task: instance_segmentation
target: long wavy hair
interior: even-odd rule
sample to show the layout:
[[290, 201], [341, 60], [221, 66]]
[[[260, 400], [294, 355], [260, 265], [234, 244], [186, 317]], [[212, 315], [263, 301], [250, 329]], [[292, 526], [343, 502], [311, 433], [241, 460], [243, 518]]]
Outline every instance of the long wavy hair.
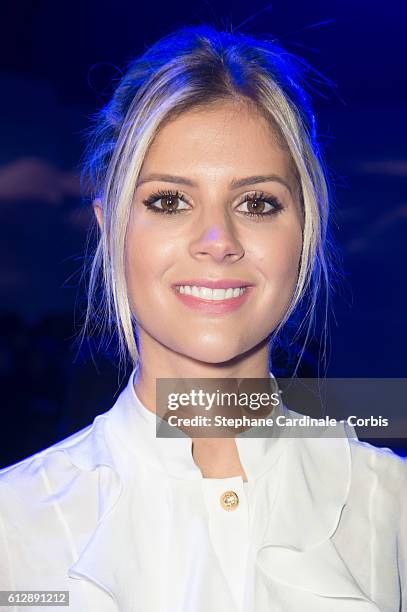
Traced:
[[324, 360], [326, 352], [330, 295], [339, 261], [329, 226], [330, 193], [326, 167], [322, 158], [316, 132], [316, 124], [308, 91], [308, 75], [315, 72], [302, 58], [288, 52], [273, 40], [261, 40], [239, 33], [219, 31], [209, 26], [184, 27], [158, 41], [142, 55], [131, 62], [117, 86], [109, 103], [96, 115], [89, 131], [83, 169], [83, 175], [92, 200], [98, 199], [102, 209], [103, 227], [98, 233], [97, 246], [85, 266], [87, 303], [81, 338], [100, 330], [104, 336], [114, 333], [120, 364], [130, 359], [134, 367], [139, 359], [136, 322], [130, 308], [125, 271], [125, 250], [126, 234], [136, 183], [146, 152], [160, 127], [181, 113], [213, 102], [236, 99], [250, 102], [268, 119], [281, 145], [289, 152], [299, 182], [303, 223], [303, 243], [297, 283], [291, 302], [283, 318], [270, 334], [269, 341], [270, 364], [278, 351], [288, 356], [287, 363], [292, 363], [292, 356], [297, 357], [297, 369], [306, 347], [318, 328], [321, 333]]

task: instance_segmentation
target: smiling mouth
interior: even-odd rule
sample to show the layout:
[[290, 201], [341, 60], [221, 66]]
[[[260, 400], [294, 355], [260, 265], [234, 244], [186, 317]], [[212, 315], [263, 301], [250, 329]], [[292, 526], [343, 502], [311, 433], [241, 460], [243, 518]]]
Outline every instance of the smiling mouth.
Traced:
[[182, 295], [194, 297], [203, 300], [217, 302], [231, 300], [241, 297], [246, 292], [248, 288], [247, 286], [238, 287], [216, 288], [213, 289], [209, 287], [190, 285], [177, 285], [174, 287], [176, 292]]

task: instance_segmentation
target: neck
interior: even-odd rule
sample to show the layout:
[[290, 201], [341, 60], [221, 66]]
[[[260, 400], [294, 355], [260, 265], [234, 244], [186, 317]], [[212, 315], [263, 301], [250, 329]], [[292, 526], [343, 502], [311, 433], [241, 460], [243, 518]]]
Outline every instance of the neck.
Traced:
[[[230, 360], [220, 363], [211, 363], [200, 361], [170, 350], [166, 347], [149, 342], [140, 342], [140, 360], [134, 380], [135, 392], [145, 407], [155, 413], [156, 409], [156, 378], [235, 378], [239, 379], [250, 378], [269, 378], [268, 349], [267, 339], [258, 346], [249, 351]], [[192, 438], [192, 453], [194, 461], [200, 469], [204, 478], [226, 478], [240, 475], [247, 482], [247, 476], [241, 463], [235, 439], [231, 438]]]
[[266, 339], [262, 344], [232, 359], [221, 363], [211, 363], [200, 361], [170, 350], [160, 345], [153, 347], [147, 343], [143, 346], [140, 342], [140, 360], [134, 380], [134, 389], [141, 402], [152, 412], [156, 413], [156, 379], [161, 378], [187, 379], [192, 378], [269, 378], [268, 347]]

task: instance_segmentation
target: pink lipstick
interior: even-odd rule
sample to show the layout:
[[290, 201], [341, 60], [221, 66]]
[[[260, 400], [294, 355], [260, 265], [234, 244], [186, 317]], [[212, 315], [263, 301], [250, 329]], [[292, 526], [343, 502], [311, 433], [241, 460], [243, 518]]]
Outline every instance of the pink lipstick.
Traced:
[[246, 281], [238, 279], [225, 279], [219, 280], [197, 279], [179, 280], [172, 285], [176, 297], [185, 305], [192, 309], [200, 311], [209, 314], [223, 314], [231, 312], [237, 309], [246, 302], [254, 286]]

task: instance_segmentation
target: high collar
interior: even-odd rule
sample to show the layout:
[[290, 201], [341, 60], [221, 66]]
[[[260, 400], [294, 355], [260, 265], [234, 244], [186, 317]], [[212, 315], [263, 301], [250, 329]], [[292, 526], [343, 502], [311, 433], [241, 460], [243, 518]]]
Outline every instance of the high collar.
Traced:
[[[161, 419], [141, 402], [134, 388], [134, 382], [137, 371], [136, 367], [130, 375], [128, 383], [116, 403], [110, 411], [109, 424], [112, 434], [123, 443], [129, 452], [142, 457], [157, 469], [177, 478], [189, 480], [199, 480], [203, 478], [202, 472], [193, 459], [191, 438], [178, 429], [179, 437], [157, 437], [156, 432], [158, 427], [171, 436], [170, 427], [166, 421]], [[273, 428], [267, 437], [258, 437], [265, 434], [257, 427], [252, 427], [235, 437], [241, 463], [250, 485], [266, 471], [271, 469], [283, 451], [285, 446], [290, 440], [282, 434], [281, 428]], [[287, 410], [281, 403], [272, 410], [273, 419]], [[274, 375], [270, 372], [270, 377], [275, 380]]]

